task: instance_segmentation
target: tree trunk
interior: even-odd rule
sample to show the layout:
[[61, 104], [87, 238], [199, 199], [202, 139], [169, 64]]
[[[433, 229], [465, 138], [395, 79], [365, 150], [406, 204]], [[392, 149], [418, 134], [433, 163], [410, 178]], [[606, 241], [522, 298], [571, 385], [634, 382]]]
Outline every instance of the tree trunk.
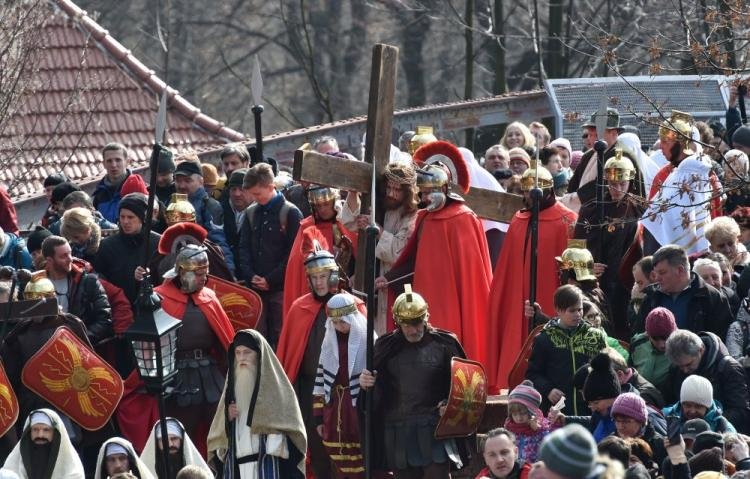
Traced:
[[493, 47], [494, 72], [493, 93], [497, 95], [507, 92], [506, 72], [505, 49], [506, 41], [504, 37], [504, 21], [503, 17], [504, 13], [503, 0], [494, 0], [494, 15], [492, 32], [495, 36]]
[[563, 0], [550, 0], [549, 6], [548, 33], [548, 37], [546, 55], [546, 73], [549, 78], [561, 78], [564, 74], [563, 67], [562, 44], [560, 40], [562, 36], [563, 12]]

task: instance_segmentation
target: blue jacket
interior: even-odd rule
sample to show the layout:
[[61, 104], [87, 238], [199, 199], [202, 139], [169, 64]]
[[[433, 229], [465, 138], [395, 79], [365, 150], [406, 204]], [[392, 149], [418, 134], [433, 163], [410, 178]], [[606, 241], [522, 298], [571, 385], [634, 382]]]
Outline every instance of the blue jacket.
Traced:
[[24, 268], [27, 269], [32, 270], [32, 259], [26, 247], [25, 240], [14, 235], [15, 234], [4, 232], [6, 242], [0, 253], [0, 266], [10, 266], [16, 269]]
[[112, 223], [117, 223], [119, 214], [119, 205], [121, 198], [120, 190], [126, 178], [130, 176], [132, 172], [128, 168], [125, 178], [116, 186], [112, 186], [109, 182], [106, 176], [98, 183], [95, 190], [92, 195], [94, 207], [100, 212], [105, 219]]
[[[720, 433], [729, 432], [736, 432], [736, 430], [732, 424], [722, 415], [722, 411], [720, 405], [714, 400], [711, 407], [703, 418], [709, 425], [711, 431]], [[663, 412], [665, 416], [674, 415], [680, 417], [682, 423], [686, 422], [682, 417], [681, 405], [679, 402], [671, 406], [664, 408]]]
[[222, 227], [223, 223], [223, 211], [221, 205], [214, 199], [209, 196], [205, 189], [201, 187], [194, 194], [189, 196], [188, 199], [193, 206], [196, 212], [196, 223], [200, 225], [206, 230], [208, 234], [207, 238], [220, 247], [224, 255], [225, 261], [228, 268], [233, 275], [235, 274], [235, 267], [233, 254], [228, 244]]

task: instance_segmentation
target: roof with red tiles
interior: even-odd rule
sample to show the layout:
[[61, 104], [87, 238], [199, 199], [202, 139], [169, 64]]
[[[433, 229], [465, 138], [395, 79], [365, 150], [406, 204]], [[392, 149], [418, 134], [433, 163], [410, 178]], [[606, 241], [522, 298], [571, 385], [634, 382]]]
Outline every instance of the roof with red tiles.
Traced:
[[206, 115], [167, 85], [82, 10], [69, 0], [47, 0], [53, 13], [40, 32], [45, 48], [39, 60], [39, 70], [35, 79], [39, 87], [29, 96], [0, 137], [0, 178], [15, 201], [43, 195], [43, 181], [50, 174], [62, 171], [72, 180], [81, 184], [97, 181], [104, 173], [100, 151], [106, 143], [114, 141], [122, 143], [130, 149], [131, 168], [146, 167], [154, 139], [154, 123], [161, 93], [167, 88], [169, 98], [165, 144], [177, 152], [191, 149], [199, 151], [215, 148], [225, 142], [245, 140], [245, 135]]

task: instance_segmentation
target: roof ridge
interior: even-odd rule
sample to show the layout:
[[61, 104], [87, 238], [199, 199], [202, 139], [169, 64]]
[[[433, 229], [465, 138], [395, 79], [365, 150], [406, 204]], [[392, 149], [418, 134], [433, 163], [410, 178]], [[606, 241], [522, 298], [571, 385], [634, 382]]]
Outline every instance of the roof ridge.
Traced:
[[59, 8], [73, 21], [92, 36], [99, 46], [123, 67], [128, 72], [154, 92], [160, 96], [167, 89], [168, 102], [177, 112], [199, 127], [214, 135], [233, 141], [247, 141], [246, 135], [228, 127], [223, 123], [201, 112], [201, 110], [179, 94], [178, 90], [170, 87], [150, 69], [133, 55], [131, 51], [125, 47], [119, 42], [104, 28], [71, 0], [48, 0]]

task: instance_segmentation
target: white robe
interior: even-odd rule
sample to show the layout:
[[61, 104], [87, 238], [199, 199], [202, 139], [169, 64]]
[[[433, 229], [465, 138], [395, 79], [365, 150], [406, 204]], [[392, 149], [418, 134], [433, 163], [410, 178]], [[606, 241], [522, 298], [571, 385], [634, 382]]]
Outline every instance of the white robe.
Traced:
[[[236, 427], [235, 432], [236, 460], [245, 456], [259, 453], [261, 436], [252, 432], [251, 428], [246, 426], [248, 413], [247, 408], [239, 414], [235, 421]], [[285, 459], [289, 457], [289, 453], [286, 436], [282, 434], [266, 434], [265, 454]], [[255, 461], [238, 465], [241, 479], [257, 479], [259, 476], [258, 470], [259, 462]]]

